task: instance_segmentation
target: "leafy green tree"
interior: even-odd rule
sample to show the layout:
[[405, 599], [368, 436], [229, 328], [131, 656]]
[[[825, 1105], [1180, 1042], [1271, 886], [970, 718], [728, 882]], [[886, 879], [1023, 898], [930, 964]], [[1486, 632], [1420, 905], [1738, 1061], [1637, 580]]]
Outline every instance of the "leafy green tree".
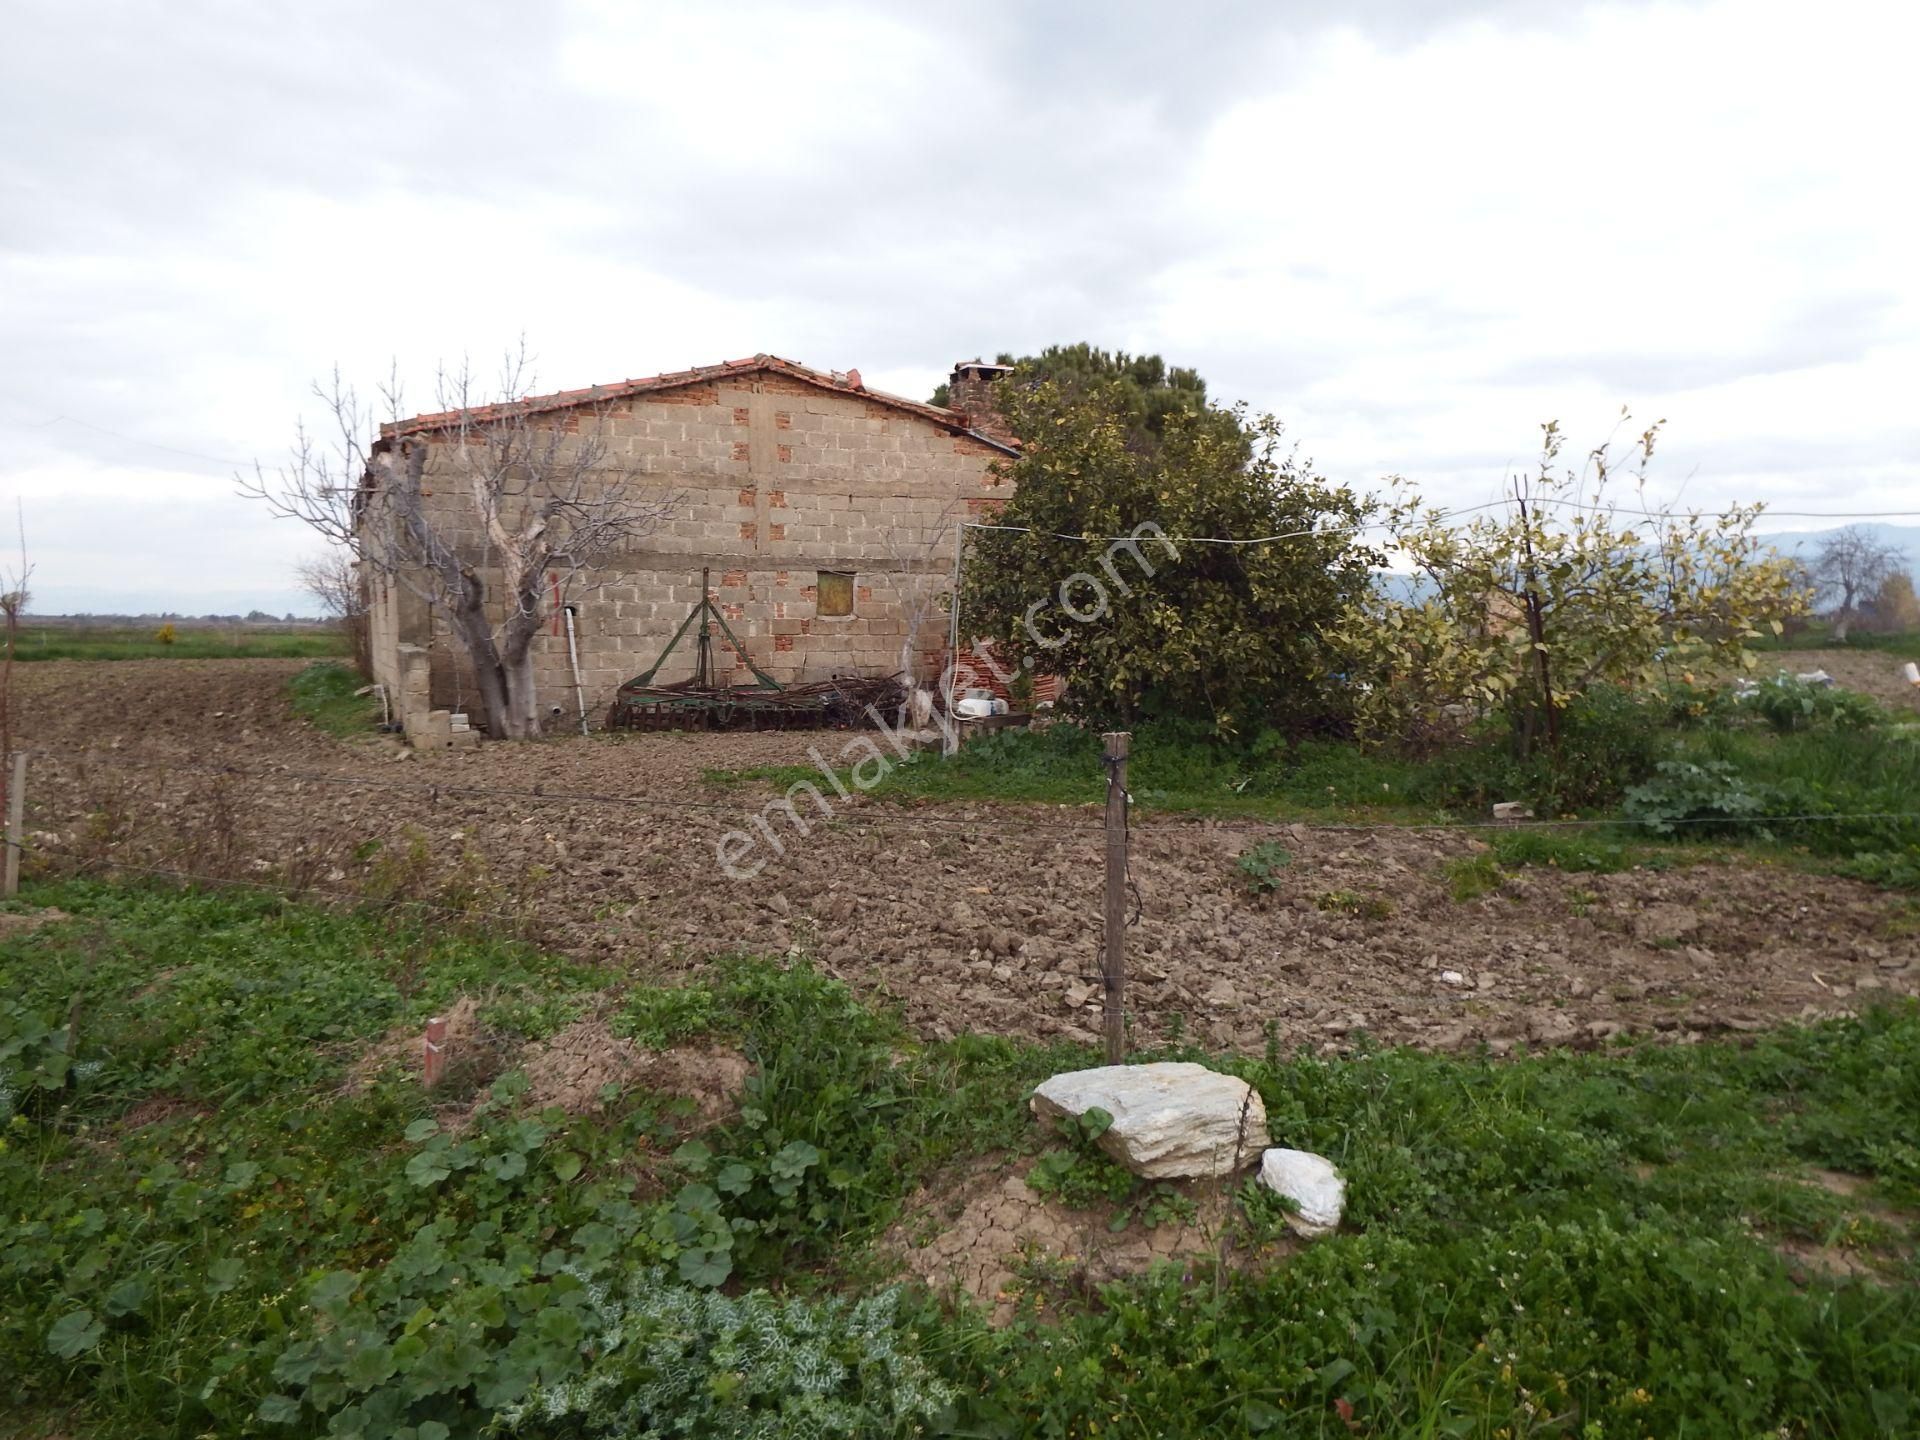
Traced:
[[1746, 643], [1765, 624], [1777, 632], [1804, 602], [1793, 568], [1752, 532], [1762, 506], [1735, 506], [1718, 515], [1621, 508], [1610, 490], [1624, 472], [1642, 489], [1660, 426], [1651, 426], [1623, 456], [1610, 441], [1589, 452], [1579, 469], [1560, 464], [1563, 437], [1556, 422], [1548, 422], [1537, 468], [1513, 479], [1505, 508], [1457, 525], [1409, 495], [1389, 507], [1386, 520], [1397, 547], [1427, 581], [1426, 597], [1409, 605], [1375, 589], [1349, 616], [1339, 635], [1365, 684], [1358, 699], [1363, 725], [1380, 735], [1419, 739], [1444, 711], [1463, 715], [1498, 707], [1513, 719], [1518, 750], [1558, 746], [1563, 712], [1569, 702], [1599, 684], [1637, 685], [1696, 666], [1753, 665]]
[[[1029, 384], [1052, 381], [1064, 395], [1075, 398], [1101, 397], [1101, 402], [1125, 420], [1131, 443], [1144, 449], [1162, 440], [1169, 422], [1176, 416], [1197, 416], [1209, 413], [1206, 381], [1193, 369], [1168, 365], [1160, 355], [1132, 355], [1080, 343], [1050, 346], [1036, 355], [1017, 358], [1007, 352], [999, 355], [996, 363], [1017, 367], [1016, 383]], [[1223, 417], [1231, 412], [1215, 411]]]
[[[1130, 375], [1047, 377], [1024, 365], [1000, 384], [1000, 403], [1024, 449], [1006, 468], [1015, 490], [996, 522], [1010, 528], [970, 530], [962, 599], [963, 633], [992, 640], [995, 653], [1013, 667], [1063, 676], [1067, 712], [1089, 723], [1127, 725], [1154, 718], [1188, 717], [1223, 735], [1307, 726], [1328, 712], [1331, 659], [1322, 637], [1365, 590], [1378, 555], [1357, 544], [1354, 532], [1371, 508], [1347, 489], [1331, 487], [1281, 448], [1278, 422], [1209, 404], [1142, 409], [1143, 388]], [[1279, 535], [1290, 538], [1252, 545], [1203, 542]]]

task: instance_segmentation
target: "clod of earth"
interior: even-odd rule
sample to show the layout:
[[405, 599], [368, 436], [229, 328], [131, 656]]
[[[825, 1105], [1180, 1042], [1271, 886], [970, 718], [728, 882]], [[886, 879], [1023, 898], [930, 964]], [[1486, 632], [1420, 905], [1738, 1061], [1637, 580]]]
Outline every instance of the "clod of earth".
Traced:
[[1270, 1242], [1250, 1251], [1230, 1243], [1232, 1200], [1211, 1187], [1195, 1187], [1187, 1197], [1194, 1209], [1185, 1219], [1176, 1214], [1152, 1227], [1136, 1222], [1116, 1231], [1108, 1209], [1073, 1210], [1028, 1188], [1022, 1168], [1009, 1171], [1003, 1157], [985, 1157], [970, 1171], [912, 1195], [884, 1243], [909, 1273], [938, 1290], [954, 1289], [989, 1310], [996, 1325], [1012, 1320], [1022, 1271], [1037, 1262], [1066, 1266], [1092, 1285], [1148, 1271], [1155, 1263], [1211, 1260], [1239, 1267], [1268, 1262], [1291, 1252], [1292, 1241]]
[[1096, 1143], [1130, 1171], [1151, 1180], [1232, 1174], [1269, 1144], [1263, 1100], [1246, 1082], [1190, 1062], [1161, 1062], [1151, 1064], [1110, 1066], [1055, 1075], [1037, 1087], [1030, 1102], [1033, 1113], [1043, 1119], [1076, 1118], [1097, 1107], [1114, 1119]]
[[1298, 1207], [1288, 1218], [1290, 1226], [1303, 1237], [1314, 1238], [1330, 1233], [1339, 1225], [1344, 1209], [1345, 1181], [1330, 1161], [1314, 1153], [1274, 1147], [1263, 1154], [1259, 1176], [1261, 1183]]
[[691, 1102], [690, 1122], [698, 1128], [720, 1123], [734, 1114], [752, 1067], [743, 1055], [725, 1049], [685, 1047], [649, 1052], [629, 1038], [613, 1035], [603, 1020], [589, 1016], [525, 1050], [515, 1061], [529, 1081], [528, 1103], [535, 1108], [554, 1106], [576, 1114], [596, 1113], [605, 1108], [607, 1095], [635, 1088]]

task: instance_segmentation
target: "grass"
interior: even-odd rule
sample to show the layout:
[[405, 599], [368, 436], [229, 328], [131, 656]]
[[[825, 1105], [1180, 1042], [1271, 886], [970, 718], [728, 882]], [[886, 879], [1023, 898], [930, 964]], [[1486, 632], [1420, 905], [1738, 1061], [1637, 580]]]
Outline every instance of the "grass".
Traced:
[[803, 782], [819, 786], [825, 778], [822, 770], [810, 765], [770, 765], [735, 768], [704, 768], [701, 773], [702, 783], [730, 788], [752, 785], [784, 790], [794, 784]]
[[163, 658], [202, 659], [245, 658], [316, 658], [347, 655], [347, 641], [336, 629], [315, 627], [283, 628], [247, 625], [221, 626], [174, 626], [171, 643], [158, 638], [163, 628], [159, 622], [152, 627], [22, 626], [15, 658], [21, 661], [62, 660], [94, 661]]
[[[1028, 1086], [1093, 1055], [972, 1037], [926, 1046], [807, 966], [729, 958], [674, 990], [635, 986], [514, 944], [275, 900], [75, 882], [29, 890], [75, 918], [0, 946], [0, 1055], [18, 1111], [0, 1127], [0, 1359], [21, 1416], [54, 1416], [89, 1437], [357, 1434], [389, 1440], [637, 1434], [1286, 1435], [1875, 1436], [1920, 1425], [1920, 1281], [1908, 1228], [1920, 1199], [1920, 1011], [1912, 1005], [1724, 1044], [1489, 1059], [1379, 1050], [1350, 1058], [1215, 1058], [1260, 1089], [1275, 1136], [1335, 1160], [1350, 1185], [1343, 1231], [1280, 1263], [1242, 1273], [1168, 1270], [1091, 1291], [1057, 1270], [1032, 1269], [1007, 1328], [923, 1292], [891, 1290], [876, 1242], [914, 1188], [969, 1158], [1047, 1148], [1024, 1111]], [[615, 1025], [647, 1044], [725, 1044], [754, 1064], [739, 1114], [700, 1134], [672, 1098], [630, 1091], [596, 1117], [528, 1109], [510, 1042], [552, 1032], [608, 987]], [[495, 1065], [465, 1077], [460, 1104], [440, 1111], [403, 1077], [342, 1088], [351, 1060], [392, 1026], [410, 1030], [458, 993], [483, 995], [482, 1018], [501, 1038]], [[1055, 1194], [1104, 1207], [1138, 1187], [1053, 1148], [1042, 1173]], [[1870, 1278], [1837, 1280], [1779, 1247], [1856, 1259]], [[1257, 1239], [1281, 1217], [1254, 1195], [1245, 1222]], [[1857, 1176], [1860, 1189], [1818, 1183], [1821, 1170]]]
[[287, 682], [289, 701], [295, 712], [324, 732], [342, 736], [366, 732], [373, 727], [380, 712], [379, 702], [371, 696], [355, 694], [365, 686], [362, 677], [347, 665], [329, 660], [309, 665]]
[[[1135, 804], [1145, 810], [1292, 818], [1420, 820], [1434, 818], [1435, 809], [1409, 795], [1416, 768], [1386, 755], [1337, 742], [1307, 742], [1294, 747], [1224, 747], [1161, 728], [1143, 727], [1132, 738], [1128, 782]], [[935, 801], [994, 799], [1092, 805], [1105, 799], [1100, 737], [1071, 725], [1055, 725], [1043, 731], [1005, 730], [969, 743], [951, 759], [924, 750], [894, 769], [873, 792], [876, 796]]]

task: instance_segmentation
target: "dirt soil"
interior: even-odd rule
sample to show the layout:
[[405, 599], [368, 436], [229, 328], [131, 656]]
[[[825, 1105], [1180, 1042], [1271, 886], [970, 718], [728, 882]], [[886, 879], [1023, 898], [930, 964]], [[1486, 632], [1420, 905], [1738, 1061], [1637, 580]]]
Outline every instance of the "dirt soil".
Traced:
[[529, 1108], [557, 1107], [572, 1113], [594, 1113], [604, 1108], [608, 1087], [619, 1093], [636, 1087], [659, 1095], [678, 1096], [690, 1102], [690, 1120], [699, 1128], [715, 1125], [734, 1116], [752, 1066], [735, 1051], [684, 1047], [652, 1052], [637, 1045], [631, 1038], [614, 1036], [601, 1018], [587, 1016], [526, 1051], [512, 1066], [526, 1073], [530, 1088], [525, 1099]]
[[[372, 885], [495, 926], [531, 924], [548, 944], [635, 977], [673, 978], [728, 950], [811, 955], [862, 992], [892, 1000], [923, 1035], [971, 1031], [1092, 1041], [1100, 1029], [1101, 817], [1093, 807], [976, 804], [908, 806], [828, 795], [835, 816], [799, 834], [782, 811], [765, 815], [784, 849], [751, 881], [727, 878], [715, 848], [780, 797], [771, 787], [709, 785], [701, 772], [839, 756], [849, 733], [599, 735], [413, 756], [377, 739], [333, 740], [291, 716], [283, 687], [301, 661], [42, 662], [16, 672], [25, 734], [37, 752], [28, 786], [29, 828], [38, 851], [344, 894]], [[1597, 876], [1528, 869], [1482, 900], [1451, 900], [1442, 867], [1481, 845], [1472, 832], [1377, 830], [1148, 816], [1135, 823], [1132, 870], [1142, 913], [1128, 934], [1129, 1008], [1141, 1039], [1184, 1034], [1216, 1047], [1343, 1050], [1361, 1037], [1433, 1047], [1592, 1044], [1624, 1030], [1688, 1038], [1847, 1009], [1877, 995], [1920, 993], [1920, 938], [1909, 899], [1853, 882], [1747, 861]], [[1275, 895], [1252, 901], [1234, 871], [1235, 856], [1260, 839], [1278, 839], [1294, 854]]]
[[1111, 1207], [1076, 1211], [1031, 1190], [1024, 1179], [1031, 1162], [1009, 1169], [1005, 1157], [986, 1157], [960, 1175], [910, 1197], [903, 1216], [882, 1241], [907, 1271], [937, 1291], [956, 1290], [991, 1310], [997, 1322], [1010, 1319], [1019, 1295], [1022, 1272], [1039, 1265], [1057, 1279], [1063, 1272], [1088, 1288], [1147, 1270], [1158, 1261], [1177, 1262], [1215, 1254], [1233, 1266], [1276, 1258], [1299, 1248], [1291, 1238], [1261, 1246], [1257, 1256], [1236, 1243], [1231, 1187], [1196, 1181], [1173, 1188], [1192, 1205], [1187, 1216], [1173, 1215], [1150, 1229], [1137, 1216], [1118, 1234], [1111, 1229]]
[[[635, 1088], [685, 1101], [686, 1121], [692, 1130], [710, 1127], [734, 1117], [752, 1067], [742, 1054], [725, 1048], [685, 1046], [654, 1051], [613, 1033], [602, 1015], [583, 1016], [544, 1040], [513, 1046], [504, 1043], [483, 1024], [481, 1001], [462, 995], [440, 1013], [446, 1024], [445, 1045], [450, 1061], [443, 1089], [456, 1093], [474, 1090], [509, 1070], [521, 1071], [529, 1084], [520, 1102], [526, 1110], [560, 1109], [573, 1114], [600, 1113], [612, 1098]], [[397, 1028], [368, 1048], [348, 1066], [347, 1091], [363, 1090], [383, 1073], [399, 1073], [419, 1078], [423, 1067], [423, 1033], [419, 1026]], [[467, 1110], [481, 1102], [477, 1094]]]
[[34, 932], [46, 925], [71, 918], [65, 913], [54, 906], [36, 909], [17, 911], [0, 911], [0, 941], [8, 940]]

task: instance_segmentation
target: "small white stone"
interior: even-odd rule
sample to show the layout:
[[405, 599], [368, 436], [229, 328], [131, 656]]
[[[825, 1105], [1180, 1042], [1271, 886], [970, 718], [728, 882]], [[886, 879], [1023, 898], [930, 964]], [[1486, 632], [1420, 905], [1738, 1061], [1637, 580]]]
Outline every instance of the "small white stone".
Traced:
[[1441, 971], [1438, 977], [1442, 983], [1450, 986], [1459, 987], [1465, 986], [1468, 982], [1466, 976], [1461, 972], [1449, 969]]
[[1261, 1157], [1260, 1181], [1276, 1193], [1293, 1201], [1299, 1209], [1288, 1217], [1290, 1225], [1303, 1237], [1314, 1238], [1332, 1232], [1339, 1224], [1344, 1208], [1345, 1182], [1331, 1162], [1314, 1153], [1282, 1148], [1272, 1148]]

